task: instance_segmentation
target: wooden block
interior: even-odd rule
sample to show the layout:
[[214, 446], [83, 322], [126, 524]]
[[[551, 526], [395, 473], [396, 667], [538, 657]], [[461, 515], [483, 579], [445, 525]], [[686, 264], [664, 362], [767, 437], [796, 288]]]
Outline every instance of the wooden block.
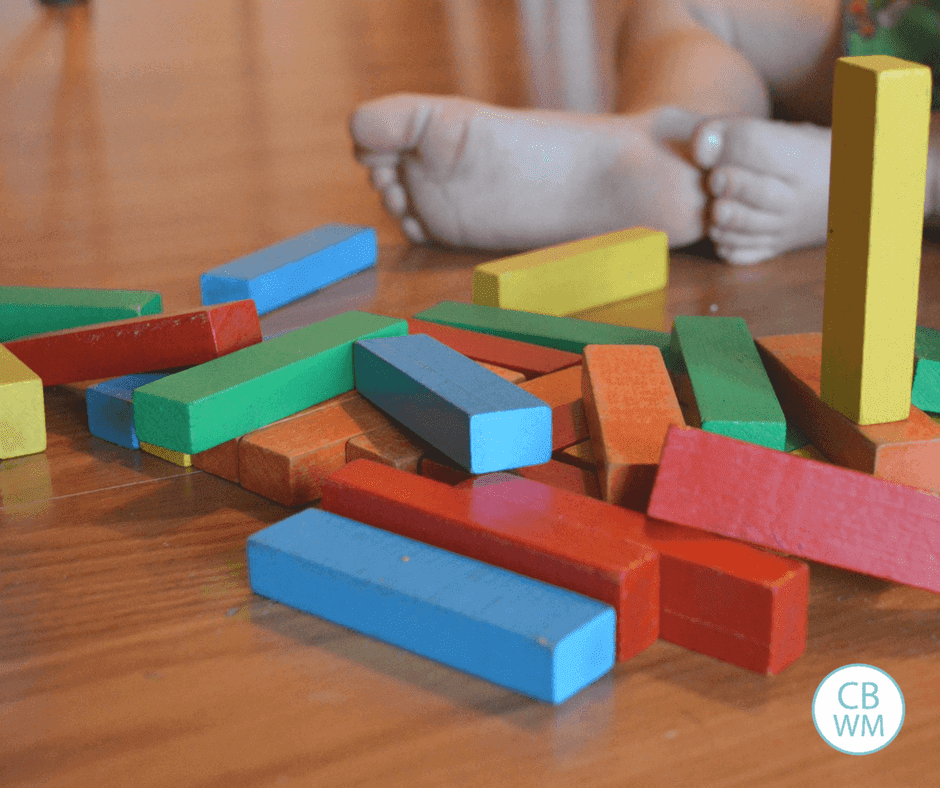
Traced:
[[512, 472], [521, 477], [546, 484], [553, 487], [593, 498], [601, 498], [601, 490], [599, 485], [598, 476], [594, 469], [581, 468], [555, 460], [551, 460], [544, 464], [516, 469]]
[[477, 362], [493, 364], [522, 372], [528, 378], [546, 374], [581, 363], [579, 354], [544, 346], [428, 321], [408, 318], [409, 334], [426, 334]]
[[99, 383], [86, 389], [85, 393], [89, 432], [94, 436], [130, 449], [141, 449], [134, 426], [132, 396], [134, 389], [166, 376], [166, 373], [144, 373], [136, 375], [128, 375]]
[[350, 439], [389, 424], [387, 419], [361, 396], [330, 405], [314, 408], [303, 414], [255, 431], [241, 439], [238, 444], [240, 486], [287, 506], [299, 506], [320, 499], [322, 480], [346, 463], [346, 444]]
[[240, 301], [178, 313], [142, 317], [70, 329], [18, 339], [7, 343], [6, 347], [38, 374], [45, 386], [108, 378], [202, 364], [261, 341], [261, 330], [253, 301]]
[[856, 423], [867, 425], [908, 419], [910, 408], [923, 221], [929, 124], [931, 116], [931, 68], [886, 56], [839, 58], [835, 68], [828, 236], [823, 317], [821, 394], [823, 401]]
[[540, 315], [522, 311], [449, 301], [445, 301], [415, 315], [416, 319], [453, 326], [580, 354], [587, 344], [637, 344], [657, 346], [665, 353], [669, 352], [670, 334], [663, 332], [584, 321], [575, 318]]
[[552, 586], [320, 510], [309, 509], [250, 536], [247, 545], [249, 577], [254, 592], [546, 702], [561, 703], [609, 671], [613, 664], [615, 616], [610, 606]]
[[[786, 443], [785, 441], [784, 451], [792, 452], [810, 444], [811, 442], [807, 436], [790, 420], [787, 423]], [[786, 416], [786, 409], [784, 408], [784, 412]], [[782, 402], [780, 407], [784, 407]]]
[[876, 425], [860, 426], [824, 403], [820, 397], [820, 358], [823, 339], [819, 333], [767, 337], [759, 339], [757, 344], [780, 401], [787, 415], [809, 438], [815, 447], [837, 464], [874, 475], [880, 478], [940, 493], [940, 428], [919, 409], [911, 407], [909, 418], [903, 421]]
[[688, 387], [692, 396], [680, 396], [680, 401], [692, 407], [686, 414], [688, 423], [708, 431], [782, 450], [786, 440], [786, 420], [746, 324], [742, 318], [681, 316], [675, 319], [672, 337], [672, 353], [675, 365], [674, 376], [677, 390]]
[[808, 444], [788, 452], [796, 456], [823, 462], [830, 462], [830, 460], [810, 444]]
[[[239, 484], [239, 476], [238, 447], [243, 436], [225, 442], [202, 452], [192, 455], [193, 466], [198, 469]], [[360, 395], [353, 390], [342, 393], [323, 402], [274, 422], [275, 425], [306, 414], [318, 409], [330, 407], [351, 399], [359, 399]]]
[[806, 643], [809, 579], [808, 567], [802, 562], [770, 554], [735, 541], [653, 519], [633, 511], [507, 474], [495, 474], [460, 484], [457, 491], [473, 485], [474, 510], [489, 515], [496, 512], [511, 523], [536, 513], [583, 534], [582, 542], [613, 536], [644, 544], [660, 553], [660, 638], [761, 673], [777, 674], [801, 655]]
[[352, 343], [359, 338], [406, 333], [407, 325], [404, 321], [355, 311], [349, 311], [144, 386], [134, 391], [135, 425], [141, 440], [185, 453], [195, 454], [328, 399], [353, 388]]
[[911, 404], [924, 411], [932, 413], [940, 412], [940, 331], [924, 327], [917, 327], [915, 337], [915, 364], [911, 398]]
[[7, 342], [20, 337], [147, 315], [159, 314], [162, 310], [162, 298], [158, 292], [144, 291], [62, 288], [20, 287], [0, 287], [0, 342]]
[[139, 446], [142, 451], [158, 457], [181, 467], [191, 467], [193, 464], [192, 459], [192, 455], [167, 449], [140, 441]]
[[500, 367], [499, 366], [483, 362], [476, 362], [485, 369], [495, 374], [511, 383], [518, 384], [525, 380], [525, 376], [523, 373], [513, 370]]
[[552, 432], [551, 411], [545, 403], [428, 336], [420, 334], [358, 341], [353, 348], [356, 389], [397, 421], [418, 435], [458, 464], [474, 474], [546, 462], [550, 458]]
[[200, 279], [203, 305], [250, 298], [254, 300], [261, 315], [299, 299], [374, 265], [377, 257], [376, 233], [373, 229], [339, 224], [327, 224], [205, 272]]
[[553, 459], [582, 468], [594, 470], [596, 465], [596, 460], [591, 441], [587, 439], [561, 450], [553, 452]]
[[428, 446], [415, 436], [406, 433], [395, 425], [389, 424], [349, 439], [346, 444], [345, 453], [346, 462], [351, 462], [357, 459], [367, 459], [405, 471], [417, 474], [420, 460], [428, 450]]
[[657, 637], [659, 588], [658, 557], [654, 550], [635, 544], [617, 534], [589, 540], [563, 520], [478, 504], [472, 493], [459, 492], [446, 485], [363, 460], [350, 463], [324, 482], [322, 508], [365, 523], [574, 591], [610, 604], [617, 612], [617, 660], [626, 660], [652, 644]]
[[476, 266], [473, 273], [473, 304], [522, 310], [549, 315], [561, 315], [589, 309], [664, 288], [668, 281], [669, 258], [667, 233], [640, 227], [635, 227], [528, 252]]
[[2, 345], [0, 345], [0, 460], [38, 453], [46, 450], [46, 432], [43, 387], [39, 376]]
[[585, 411], [593, 444], [597, 449], [601, 497], [608, 502], [645, 512], [655, 476], [663, 441], [670, 425], [686, 425], [660, 352], [656, 348], [639, 346], [593, 345], [585, 347], [582, 382]]
[[449, 485], [455, 485], [476, 477], [475, 475], [459, 468], [440, 453], [432, 451], [419, 460], [419, 475]]
[[521, 383], [519, 387], [548, 404], [552, 412], [552, 450], [563, 449], [587, 438], [589, 434], [581, 392], [581, 365], [570, 367]]
[[940, 563], [937, 559], [940, 524], [940, 498], [906, 486], [877, 479], [868, 474], [759, 447], [698, 430], [670, 428], [649, 507], [651, 516], [758, 544], [816, 561], [935, 591], [940, 591]]

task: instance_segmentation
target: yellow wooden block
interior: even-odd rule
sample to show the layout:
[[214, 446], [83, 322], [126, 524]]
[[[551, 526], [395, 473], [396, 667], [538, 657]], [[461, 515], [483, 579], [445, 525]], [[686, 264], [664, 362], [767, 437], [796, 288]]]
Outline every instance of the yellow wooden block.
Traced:
[[46, 448], [46, 433], [43, 388], [41, 379], [11, 352], [0, 344], [0, 460], [43, 452]]
[[140, 449], [143, 451], [158, 457], [181, 467], [192, 467], [192, 455], [140, 441]]
[[931, 99], [931, 73], [930, 68], [887, 56], [840, 58], [835, 73], [829, 213], [829, 236], [826, 259], [821, 381], [822, 400], [862, 426], [906, 419], [910, 411]]
[[592, 308], [663, 288], [668, 282], [668, 239], [664, 232], [635, 227], [629, 229], [525, 253], [477, 266], [473, 280], [473, 303], [551, 315], [563, 315]]
[[790, 454], [801, 457], [831, 464], [831, 461], [820, 452], [816, 448], [810, 444], [807, 445], [789, 452]]

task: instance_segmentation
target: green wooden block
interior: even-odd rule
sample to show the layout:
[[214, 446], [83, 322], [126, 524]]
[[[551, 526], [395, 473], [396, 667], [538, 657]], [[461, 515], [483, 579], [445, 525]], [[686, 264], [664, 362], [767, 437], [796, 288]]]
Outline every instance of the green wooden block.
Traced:
[[940, 331], [924, 327], [917, 327], [915, 337], [915, 365], [912, 390], [912, 404], [919, 409], [931, 413], [940, 413]]
[[235, 352], [190, 369], [166, 377], [136, 389], [133, 395], [135, 428], [140, 441], [188, 454], [198, 453], [354, 388], [351, 344], [360, 339], [408, 334], [406, 321], [357, 311], [350, 311]]
[[149, 291], [0, 286], [0, 343], [25, 336], [106, 322], [162, 313], [162, 299], [160, 293]]
[[792, 452], [811, 444], [809, 438], [797, 427], [791, 423], [787, 424], [784, 452]]
[[785, 448], [787, 428], [785, 418], [745, 321], [738, 317], [679, 316], [675, 319], [671, 342], [676, 387], [686, 393], [679, 398], [690, 410], [686, 417], [689, 423], [704, 430], [780, 450]]
[[585, 321], [576, 318], [553, 316], [452, 301], [444, 301], [414, 316], [415, 318], [522, 341], [580, 354], [587, 344], [620, 344], [649, 345], [659, 347], [669, 365], [670, 334], [664, 332]]

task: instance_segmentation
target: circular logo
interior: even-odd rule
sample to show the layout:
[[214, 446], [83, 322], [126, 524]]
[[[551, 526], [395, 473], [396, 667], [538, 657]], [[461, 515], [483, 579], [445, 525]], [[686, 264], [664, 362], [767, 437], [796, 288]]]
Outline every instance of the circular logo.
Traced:
[[846, 754], [861, 755], [873, 753], [883, 749], [896, 737], [902, 726], [905, 714], [904, 698], [899, 686], [888, 673], [872, 665], [858, 663], [844, 666], [833, 671], [822, 680], [815, 693], [812, 705], [813, 721], [820, 736], [833, 748]]

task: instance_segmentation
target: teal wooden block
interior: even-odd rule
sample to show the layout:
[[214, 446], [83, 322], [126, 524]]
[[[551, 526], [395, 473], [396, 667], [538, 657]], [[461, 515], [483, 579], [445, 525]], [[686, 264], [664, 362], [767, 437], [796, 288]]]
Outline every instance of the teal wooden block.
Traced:
[[675, 320], [672, 335], [671, 349], [674, 365], [672, 372], [681, 403], [691, 409], [686, 418], [689, 424], [711, 432], [780, 450], [785, 448], [787, 427], [785, 418], [745, 321], [738, 317], [679, 316]]
[[253, 535], [247, 541], [247, 563], [253, 592], [546, 702], [561, 703], [608, 672], [614, 664], [615, 611], [609, 606], [577, 594], [318, 509], [307, 509]]
[[250, 298], [255, 301], [260, 316], [374, 265], [377, 257], [376, 232], [370, 228], [337, 224], [328, 224], [291, 238], [211, 270], [201, 276], [202, 304], [207, 305]]
[[546, 403], [429, 336], [418, 334], [381, 339], [361, 340], [354, 345], [353, 358], [356, 388], [367, 399], [467, 470], [479, 474], [545, 463], [552, 458], [552, 411]]
[[797, 427], [793, 423], [787, 422], [785, 444], [783, 450], [789, 453], [811, 444], [809, 438]]
[[407, 321], [355, 311], [350, 311], [235, 352], [138, 388], [133, 395], [135, 427], [140, 441], [188, 454], [194, 454], [295, 413], [353, 388], [352, 343], [358, 339], [407, 334]]
[[587, 344], [628, 344], [657, 346], [663, 354], [669, 367], [668, 351], [670, 343], [670, 334], [663, 332], [585, 321], [575, 318], [552, 316], [451, 301], [444, 301], [416, 315], [414, 318], [523, 341], [580, 354]]
[[940, 331], [924, 327], [917, 327], [915, 337], [915, 366], [912, 389], [912, 404], [921, 410], [931, 413], [940, 413]]
[[158, 292], [145, 291], [65, 288], [17, 287], [0, 287], [0, 343], [30, 335], [161, 313], [163, 300]]

